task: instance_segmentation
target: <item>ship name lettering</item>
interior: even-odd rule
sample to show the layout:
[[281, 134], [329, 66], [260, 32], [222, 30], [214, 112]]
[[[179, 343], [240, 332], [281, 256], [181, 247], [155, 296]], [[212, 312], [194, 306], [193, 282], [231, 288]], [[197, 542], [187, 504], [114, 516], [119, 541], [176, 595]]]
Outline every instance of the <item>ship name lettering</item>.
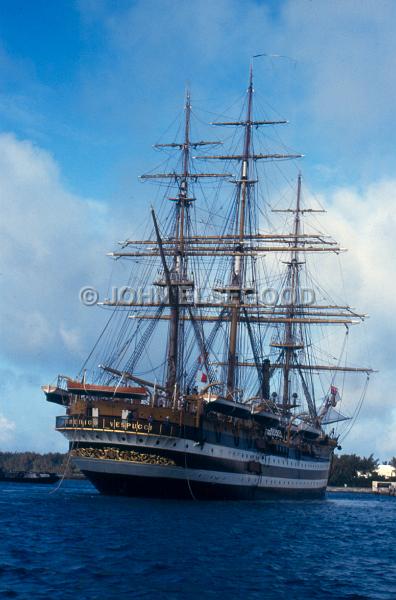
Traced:
[[266, 434], [272, 437], [281, 439], [282, 437], [282, 432], [279, 430], [274, 428], [270, 428], [265, 430]]

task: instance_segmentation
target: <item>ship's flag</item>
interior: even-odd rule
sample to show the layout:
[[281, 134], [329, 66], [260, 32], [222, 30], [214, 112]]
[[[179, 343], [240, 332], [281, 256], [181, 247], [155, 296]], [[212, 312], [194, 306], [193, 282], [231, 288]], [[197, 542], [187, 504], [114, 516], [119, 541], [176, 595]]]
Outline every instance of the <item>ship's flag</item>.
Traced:
[[332, 385], [330, 389], [331, 395], [336, 396], [338, 393], [338, 388]]
[[207, 374], [203, 372], [201, 378], [201, 382], [206, 383], [207, 381]]

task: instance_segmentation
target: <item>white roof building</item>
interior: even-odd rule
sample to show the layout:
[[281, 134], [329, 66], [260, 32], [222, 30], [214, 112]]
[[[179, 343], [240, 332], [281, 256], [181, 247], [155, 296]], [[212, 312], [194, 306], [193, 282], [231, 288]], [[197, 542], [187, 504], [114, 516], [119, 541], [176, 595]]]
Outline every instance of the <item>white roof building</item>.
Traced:
[[388, 478], [396, 478], [396, 467], [393, 466], [388, 464], [380, 464], [374, 471], [378, 476]]

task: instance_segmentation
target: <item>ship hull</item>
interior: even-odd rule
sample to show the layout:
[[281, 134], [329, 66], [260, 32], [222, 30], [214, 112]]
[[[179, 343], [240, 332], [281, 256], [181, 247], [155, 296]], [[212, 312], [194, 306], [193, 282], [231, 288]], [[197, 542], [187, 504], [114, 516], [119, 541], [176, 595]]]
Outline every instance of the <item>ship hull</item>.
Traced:
[[[118, 495], [136, 497], [167, 498], [213, 500], [254, 500], [276, 498], [291, 498], [308, 499], [323, 498], [327, 484], [327, 470], [313, 471], [306, 468], [292, 468], [287, 465], [281, 467], [269, 466], [260, 469], [260, 475], [248, 472], [248, 461], [233, 460], [220, 462], [214, 458], [210, 462], [203, 457], [201, 462], [195, 456], [194, 469], [187, 465], [190, 457], [185, 457], [186, 467], [136, 463], [128, 461], [91, 458], [73, 458], [73, 462], [101, 493], [108, 495]], [[264, 457], [267, 463], [279, 461], [278, 457]], [[288, 463], [287, 459], [281, 462]]]
[[91, 430], [62, 431], [71, 443], [73, 462], [102, 494], [142, 497], [199, 499], [210, 500], [240, 499], [251, 500], [274, 498], [322, 498], [326, 490], [330, 465], [330, 449], [322, 448], [324, 457], [304, 456], [299, 457], [279, 455], [252, 449], [236, 447], [233, 443], [200, 443], [192, 439], [152, 434]]
[[90, 470], [83, 470], [83, 472], [100, 493], [105, 495], [167, 499], [202, 500], [248, 500], [293, 499], [324, 499], [326, 487], [308, 490], [275, 488], [240, 485], [231, 485], [192, 481], [184, 479], [170, 479], [166, 477], [151, 477], [135, 475], [124, 475], [111, 472], [107, 473]]

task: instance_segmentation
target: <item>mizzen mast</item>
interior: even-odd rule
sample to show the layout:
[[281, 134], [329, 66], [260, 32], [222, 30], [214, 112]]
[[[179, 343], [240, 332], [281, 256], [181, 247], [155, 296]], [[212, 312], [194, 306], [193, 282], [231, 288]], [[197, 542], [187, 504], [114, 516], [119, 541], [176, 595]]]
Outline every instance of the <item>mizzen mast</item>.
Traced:
[[290, 292], [289, 307], [287, 316], [291, 321], [285, 324], [285, 331], [283, 347], [285, 361], [283, 373], [283, 395], [282, 399], [283, 411], [285, 414], [289, 408], [290, 402], [289, 391], [290, 383], [289, 379], [290, 373], [290, 367], [295, 350], [303, 348], [303, 340], [297, 341], [295, 335], [295, 326], [292, 321], [295, 315], [295, 305], [300, 302], [299, 293], [299, 270], [300, 266], [298, 249], [300, 232], [301, 206], [301, 174], [298, 175], [297, 196], [294, 223], [294, 239], [293, 243], [294, 247], [291, 253], [290, 260], [287, 265], [288, 269], [288, 276], [287, 278]]
[[[290, 375], [293, 370], [298, 370], [311, 418], [315, 420], [317, 416], [315, 402], [307, 384], [296, 354], [298, 350], [303, 350], [305, 346], [301, 329], [308, 323], [310, 318], [301, 313], [302, 302], [300, 286], [300, 270], [304, 262], [299, 260], [299, 256], [302, 236], [301, 229], [301, 218], [304, 212], [324, 212], [320, 210], [312, 209], [302, 210], [301, 205], [301, 173], [298, 174], [296, 204], [294, 209], [279, 210], [275, 212], [290, 212], [294, 213], [292, 237], [290, 244], [290, 259], [286, 263], [287, 267], [286, 288], [289, 294], [285, 319], [283, 340], [277, 342], [273, 342], [269, 345], [280, 349], [282, 353], [283, 390], [281, 407], [284, 415], [289, 414], [290, 408], [295, 405], [290, 400]], [[300, 337], [297, 337], [296, 328], [300, 328]], [[323, 313], [322, 308], [318, 310]]]

